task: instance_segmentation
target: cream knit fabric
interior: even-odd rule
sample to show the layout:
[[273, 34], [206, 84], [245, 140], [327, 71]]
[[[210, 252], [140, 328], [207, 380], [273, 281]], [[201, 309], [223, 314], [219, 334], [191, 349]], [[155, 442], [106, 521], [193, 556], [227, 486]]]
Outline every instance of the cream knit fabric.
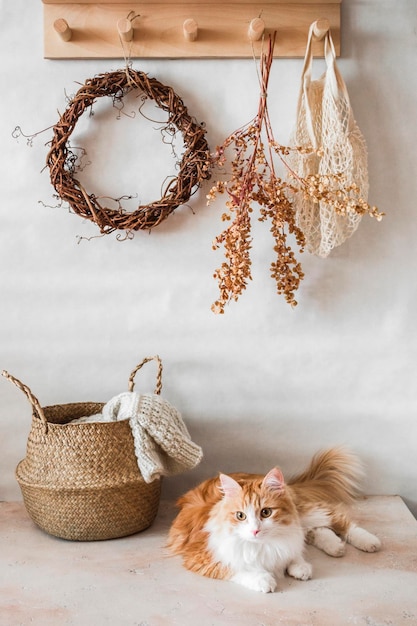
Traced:
[[145, 482], [149, 483], [162, 476], [173, 475], [194, 467], [201, 461], [203, 454], [202, 449], [192, 441], [180, 414], [173, 406], [156, 394], [141, 394], [133, 392], [123, 392], [110, 400], [103, 408], [102, 414], [82, 418], [75, 420], [71, 423], [129, 420], [132, 432], [138, 465]]

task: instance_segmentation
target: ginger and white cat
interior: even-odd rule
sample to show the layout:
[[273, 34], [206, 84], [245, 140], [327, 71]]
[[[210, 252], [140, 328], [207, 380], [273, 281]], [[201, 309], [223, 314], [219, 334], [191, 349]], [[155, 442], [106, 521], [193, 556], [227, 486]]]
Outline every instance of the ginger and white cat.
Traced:
[[274, 468], [264, 476], [244, 473], [224, 474], [207, 480], [188, 492], [178, 500], [179, 512], [170, 529], [168, 544], [174, 554], [182, 555], [185, 567], [202, 575], [230, 580], [257, 591], [272, 592], [277, 588], [277, 579], [285, 573], [299, 580], [306, 580], [312, 577], [312, 566], [303, 557], [305, 540], [332, 556], [343, 556], [346, 541], [362, 551], [374, 552], [380, 549], [380, 539], [352, 523], [348, 515], [348, 507], [358, 492], [361, 467], [357, 457], [342, 448], [333, 448], [316, 455], [307, 469], [286, 484], [281, 469]]

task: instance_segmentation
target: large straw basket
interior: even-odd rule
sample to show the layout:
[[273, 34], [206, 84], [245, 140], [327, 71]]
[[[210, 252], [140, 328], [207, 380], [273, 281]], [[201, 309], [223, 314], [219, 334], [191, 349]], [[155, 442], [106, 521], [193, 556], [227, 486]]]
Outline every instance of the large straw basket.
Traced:
[[[42, 407], [29, 388], [6, 372], [2, 374], [25, 393], [32, 406], [32, 423], [27, 444], [26, 458], [17, 465], [16, 475], [27, 511], [35, 523], [49, 534], [66, 539], [83, 541], [102, 540], [125, 536], [139, 532], [150, 526], [154, 520], [158, 511], [161, 483], [160, 478], [148, 484], [143, 479], [138, 467], [133, 438], [128, 419], [121, 421], [70, 424], [71, 420], [101, 412], [104, 403], [82, 402]], [[152, 360], [157, 360], [158, 369], [155, 393], [159, 394], [161, 390], [162, 363], [158, 356], [145, 358], [132, 372], [129, 379], [129, 391], [133, 391], [135, 374], [144, 364]]]

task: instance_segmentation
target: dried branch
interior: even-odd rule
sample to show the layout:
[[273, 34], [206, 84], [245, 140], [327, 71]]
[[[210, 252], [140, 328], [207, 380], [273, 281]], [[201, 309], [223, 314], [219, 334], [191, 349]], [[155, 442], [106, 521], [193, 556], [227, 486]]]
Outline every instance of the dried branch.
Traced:
[[228, 210], [221, 219], [230, 223], [222, 233], [217, 236], [213, 244], [213, 249], [224, 246], [226, 261], [213, 273], [219, 284], [219, 297], [212, 306], [214, 313], [224, 313], [225, 305], [231, 300], [237, 301], [251, 279], [251, 215], [254, 202], [260, 206], [260, 221], [271, 220], [270, 229], [275, 242], [274, 249], [277, 258], [271, 265], [271, 275], [276, 282], [278, 294], [284, 294], [287, 301], [293, 306], [297, 304], [294, 295], [304, 275], [301, 266], [297, 261], [288, 242], [288, 234], [293, 234], [297, 245], [302, 252], [304, 244], [304, 235], [296, 225], [294, 210], [287, 194], [289, 186], [277, 176], [272, 155], [272, 146], [276, 145], [269, 117], [267, 103], [267, 91], [275, 39], [275, 35], [269, 41], [268, 52], [261, 57], [260, 78], [261, 93], [257, 115], [250, 123], [233, 132], [217, 150], [214, 159], [215, 163], [222, 168], [226, 162], [228, 149], [233, 148], [234, 154], [230, 164], [231, 174], [228, 182], [218, 181], [211, 189], [207, 197], [209, 203], [215, 199], [218, 193], [227, 193], [230, 199], [225, 203]]

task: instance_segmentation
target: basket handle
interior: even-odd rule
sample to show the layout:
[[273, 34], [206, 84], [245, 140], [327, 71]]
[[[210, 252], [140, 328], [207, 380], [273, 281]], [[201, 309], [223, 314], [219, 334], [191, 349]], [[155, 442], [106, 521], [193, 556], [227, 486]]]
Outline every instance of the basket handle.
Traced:
[[47, 427], [47, 421], [42, 408], [38, 400], [34, 395], [28, 386], [24, 384], [19, 380], [7, 372], [8, 371], [3, 370], [2, 375], [17, 386], [27, 397], [38, 417], [43, 423], [46, 429]]
[[142, 362], [138, 364], [132, 372], [129, 378], [128, 389], [131, 393], [134, 389], [134, 379], [136, 374], [141, 368], [145, 364], [153, 360], [157, 361], [158, 367], [156, 382], [156, 387], [154, 393], [158, 395], [160, 394], [162, 387], [162, 362], [159, 356], [155, 355], [156, 356], [148, 357], [144, 358]]

